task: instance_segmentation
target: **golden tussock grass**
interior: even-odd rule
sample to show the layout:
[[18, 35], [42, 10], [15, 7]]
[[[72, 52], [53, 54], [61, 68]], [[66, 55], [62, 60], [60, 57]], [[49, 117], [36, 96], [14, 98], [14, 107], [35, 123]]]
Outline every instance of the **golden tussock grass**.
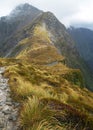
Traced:
[[[67, 73], [64, 73], [64, 68], [58, 68], [62, 70], [59, 72], [54, 71], [54, 68], [55, 70], [57, 66], [53, 67], [55, 68], [49, 67], [53, 69], [49, 69], [48, 67], [43, 66], [43, 67], [30, 64], [25, 64], [24, 62], [8, 66], [4, 75], [10, 79], [9, 82], [11, 90], [11, 96], [16, 100], [23, 103], [23, 106], [20, 115], [20, 120], [23, 130], [45, 129], [45, 130], [50, 128], [56, 130], [55, 128], [58, 126], [54, 122], [55, 126], [54, 128], [53, 125], [50, 121], [50, 117], [51, 118], [55, 117], [55, 110], [51, 110], [47, 105], [48, 104], [43, 104], [42, 105], [41, 100], [46, 99], [51, 101], [58, 102], [57, 105], [59, 106], [54, 106], [54, 108], [60, 106], [61, 103], [62, 105], [66, 107], [64, 104], [72, 105], [73, 109], [75, 112], [73, 113], [77, 112], [74, 110], [75, 109], [80, 111], [78, 112], [85, 113], [85, 115], [88, 115], [88, 122], [92, 122], [93, 98], [93, 94], [87, 90], [82, 88], [82, 89], [77, 85], [75, 85], [62, 77], [61, 75]], [[73, 130], [72, 128], [73, 124], [70, 128], [69, 123], [71, 122], [67, 123], [67, 128], [64, 122], [61, 127], [58, 124], [59, 130], [64, 129], [69, 130]], [[58, 113], [57, 117], [59, 117], [60, 113], [59, 111], [56, 111], [56, 113]], [[70, 108], [69, 106], [65, 109], [69, 110], [67, 111], [68, 113]], [[65, 114], [63, 110], [63, 115]], [[66, 66], [65, 69], [67, 71]], [[50, 108], [53, 107], [52, 105]], [[61, 119], [63, 118], [62, 116]], [[76, 123], [74, 126], [75, 127]], [[90, 105], [89, 103], [90, 101]], [[49, 116], [49, 120], [48, 118]], [[91, 116], [91, 120], [90, 118]], [[32, 123], [32, 127], [31, 125]]]

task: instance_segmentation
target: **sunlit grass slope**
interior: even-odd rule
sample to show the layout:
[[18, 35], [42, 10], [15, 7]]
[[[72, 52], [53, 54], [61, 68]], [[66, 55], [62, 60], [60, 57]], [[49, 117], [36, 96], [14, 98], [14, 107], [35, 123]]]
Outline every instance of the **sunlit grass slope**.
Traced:
[[43, 26], [37, 25], [33, 30], [33, 34], [31, 31], [31, 35], [29, 31], [29, 34], [30, 36], [21, 40], [13, 51], [12, 55], [11, 53], [12, 56], [15, 55], [17, 59], [25, 59], [27, 61], [32, 62], [36, 64], [48, 64], [48, 63], [64, 61], [64, 57], [59, 53], [57, 49], [53, 44], [50, 39], [50, 32], [48, 32], [46, 28], [42, 25]]
[[9, 61], [9, 59], [5, 60], [3, 58], [0, 63], [8, 65], [8, 66], [4, 75], [5, 76], [9, 78], [9, 82], [11, 90], [11, 94], [12, 98], [18, 102], [22, 102], [22, 106], [20, 109], [20, 119], [21, 129], [26, 130], [57, 130], [84, 130], [82, 129], [89, 130], [87, 129], [92, 130], [93, 126], [93, 119], [92, 115], [93, 111], [93, 93], [84, 88], [83, 80], [81, 74], [79, 70], [75, 70], [68, 68], [64, 65], [60, 63], [56, 65], [51, 66], [30, 64], [21, 60], [15, 60], [15, 62], [12, 61], [13, 59]]
[[21, 40], [16, 47], [13, 52], [16, 56], [15, 58], [5, 59], [0, 59], [0, 66], [6, 66], [6, 70], [4, 74], [4, 76], [9, 78], [9, 83], [11, 91], [11, 97], [16, 101], [21, 103], [20, 112], [19, 116], [20, 126], [19, 130], [92, 130], [93, 128], [93, 93], [84, 88], [85, 84], [84, 85], [84, 80], [82, 76], [82, 74], [79, 69], [72, 69], [67, 67], [65, 63], [65, 59], [53, 44], [50, 39], [50, 32], [46, 29], [45, 25], [39, 26], [38, 24], [33, 30], [33, 34], [30, 36]]

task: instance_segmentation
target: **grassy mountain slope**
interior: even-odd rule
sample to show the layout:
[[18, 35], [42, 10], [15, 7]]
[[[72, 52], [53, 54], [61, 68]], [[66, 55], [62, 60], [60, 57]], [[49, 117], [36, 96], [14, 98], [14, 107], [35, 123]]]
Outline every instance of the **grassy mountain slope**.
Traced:
[[[65, 64], [66, 64], [70, 67], [79, 69], [82, 71], [85, 81], [86, 87], [92, 90], [93, 90], [93, 82], [92, 80], [93, 76], [91, 72], [88, 67], [84, 61], [80, 56], [76, 48], [76, 46], [74, 42], [68, 33], [66, 29], [57, 19], [53, 14], [49, 12], [45, 12], [40, 15], [28, 25], [13, 35], [13, 37], [11, 37], [7, 40], [7, 44], [11, 49], [10, 51], [6, 48], [9, 52], [8, 53], [6, 56], [11, 57], [18, 57], [18, 56], [20, 52], [20, 55], [21, 59], [24, 52], [24, 57], [22, 58], [26, 58], [29, 57], [30, 61], [32, 60], [36, 61], [39, 59], [41, 63], [40, 57], [42, 60], [45, 59], [45, 62], [49, 60], [48, 59], [47, 55], [51, 53], [54, 59], [55, 55], [54, 52], [55, 52], [54, 48], [57, 49], [58, 49], [58, 53], [63, 55], [64, 58], [65, 56]], [[35, 29], [36, 28], [39, 27], [39, 28], [37, 31], [37, 32], [39, 34], [36, 38], [34, 35]], [[12, 43], [14, 43], [12, 42], [16, 42], [16, 44], [13, 48], [11, 44]], [[37, 48], [38, 53], [36, 54], [35, 54], [34, 49]], [[59, 61], [62, 59], [58, 58], [58, 62]], [[44, 54], [45, 50], [46, 52], [45, 56], [44, 55]], [[40, 46], [42, 46], [42, 49], [40, 49]], [[34, 59], [37, 57], [37, 60]], [[53, 53], [50, 52], [54, 51], [53, 52]], [[42, 32], [43, 30], [43, 34]], [[40, 36], [41, 34], [41, 38]], [[47, 57], [45, 58], [43, 57]], [[47, 40], [44, 40], [45, 39]], [[49, 48], [51, 49], [48, 49]]]
[[93, 126], [93, 120], [92, 116], [93, 108], [93, 93], [84, 88], [85, 84], [84, 85], [84, 80], [82, 76], [82, 74], [79, 69], [74, 69], [68, 68], [65, 62], [65, 57], [60, 54], [58, 50], [54, 45], [50, 38], [50, 34], [49, 30], [46, 29], [45, 25], [36, 25], [33, 30], [33, 35], [30, 36], [32, 37], [22, 39], [17, 45], [11, 54], [13, 56], [14, 54], [15, 58], [5, 59], [1, 59], [0, 62], [1, 66], [7, 66], [6, 71], [4, 74], [4, 76], [9, 78], [9, 82], [11, 90], [11, 97], [18, 102], [21, 102], [22, 106], [20, 109], [20, 114], [19, 118], [20, 122], [20, 130], [27, 130], [32, 129], [30, 130], [46, 129], [63, 130], [61, 129], [71, 130], [75, 130], [73, 129], [80, 130], [84, 129], [87, 130], [92, 130]]
[[10, 58], [12, 59], [0, 59], [0, 64], [3, 66], [7, 66], [6, 71], [4, 74], [4, 76], [9, 78], [9, 82], [11, 90], [11, 97], [18, 102], [21, 102], [22, 105], [20, 109], [20, 114], [19, 118], [20, 122], [20, 130], [27, 130], [32, 129], [30, 130], [46, 129], [63, 130], [61, 129], [70, 130], [81, 130], [83, 129], [88, 130], [92, 130], [93, 126], [93, 97], [93, 93], [84, 88], [84, 84], [82, 76], [80, 71], [76, 69], [71, 69], [64, 65], [64, 64], [60, 63], [51, 66], [41, 65], [36, 65], [32, 62], [33, 63], [25, 62], [24, 60], [14, 59]]
[[65, 58], [65, 63], [70, 67], [74, 68], [78, 68], [82, 71], [83, 75], [84, 79], [85, 77], [86, 87], [92, 90], [93, 86], [92, 77], [93, 79], [93, 73], [92, 75], [91, 71], [82, 57], [80, 56], [75, 43], [64, 26], [64, 25], [61, 24], [58, 20], [52, 13], [48, 12], [44, 13], [38, 18], [36, 23], [45, 23], [47, 30], [49, 30], [51, 35], [50, 37], [53, 43], [59, 51]]
[[22, 39], [17, 45], [11, 54], [11, 56], [16, 56], [16, 58], [21, 59], [29, 60], [30, 62], [34, 62], [40, 64], [50, 64], [54, 62], [59, 62], [60, 60], [60, 62], [64, 60], [64, 57], [60, 54], [56, 48], [51, 42], [48, 34], [49, 34], [45, 27], [41, 26], [36, 26], [33, 31], [33, 36], [26, 38]]
[[[73, 41], [67, 32], [66, 28], [60, 23], [52, 13], [47, 12], [41, 14], [37, 17], [28, 25], [21, 28], [8, 38], [4, 44], [5, 45], [3, 49], [7, 52], [4, 54], [8, 58], [0, 58], [0, 66], [6, 66], [6, 70], [4, 76], [9, 78], [9, 83], [11, 91], [11, 97], [16, 101], [21, 103], [19, 114], [19, 118], [20, 126], [19, 130], [84, 130], [93, 130], [93, 93], [86, 89], [85, 84], [85, 78], [82, 76], [84, 75], [89, 78], [88, 81], [90, 80], [90, 76], [87, 69], [88, 69], [84, 63], [80, 58]], [[14, 41], [14, 45], [12, 45]]]

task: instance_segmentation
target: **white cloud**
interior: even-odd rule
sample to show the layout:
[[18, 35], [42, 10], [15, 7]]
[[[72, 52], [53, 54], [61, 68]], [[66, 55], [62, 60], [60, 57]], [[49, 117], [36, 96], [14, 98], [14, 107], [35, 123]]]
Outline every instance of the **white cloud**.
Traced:
[[69, 16], [62, 17], [64, 18], [60, 20], [64, 22], [62, 23], [66, 23], [64, 24], [68, 26], [75, 23], [85, 23], [86, 24], [87, 23], [88, 24], [93, 22], [93, 14], [92, 16], [93, 8], [93, 1], [88, 1], [90, 2], [86, 2], [84, 3], [79, 5], [78, 7], [78, 11], [76, 13], [68, 15]]
[[16, 0], [18, 1], [14, 0], [2, 0], [4, 1], [0, 1], [0, 16], [9, 14], [10, 11], [17, 5], [21, 3], [29, 3], [38, 8], [45, 11], [50, 11], [54, 13], [58, 18], [63, 23], [67, 26], [71, 24], [80, 22], [83, 23], [83, 22], [86, 23], [92, 23], [93, 21], [93, 14], [92, 16], [93, 8], [93, 0]]

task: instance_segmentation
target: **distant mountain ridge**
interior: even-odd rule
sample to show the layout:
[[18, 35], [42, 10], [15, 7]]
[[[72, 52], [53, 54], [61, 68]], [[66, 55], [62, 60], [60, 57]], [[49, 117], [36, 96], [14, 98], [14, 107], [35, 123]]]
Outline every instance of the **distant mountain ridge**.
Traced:
[[74, 40], [75, 40], [78, 51], [81, 56], [86, 62], [92, 71], [93, 71], [93, 31], [89, 29], [85, 28], [72, 28], [74, 27], [70, 28], [69, 27], [68, 31]]

